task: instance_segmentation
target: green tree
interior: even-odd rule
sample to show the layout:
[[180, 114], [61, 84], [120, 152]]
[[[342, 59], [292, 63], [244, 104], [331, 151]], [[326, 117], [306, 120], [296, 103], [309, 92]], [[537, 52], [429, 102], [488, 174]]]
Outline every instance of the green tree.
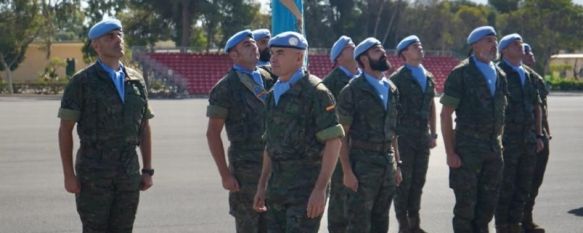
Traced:
[[537, 59], [537, 70], [547, 73], [550, 71], [549, 66], [550, 55], [558, 53], [562, 50], [570, 52], [583, 48], [583, 42], [581, 39], [583, 36], [583, 7], [578, 5], [573, 4], [571, 0], [526, 0], [523, 6], [516, 11], [503, 14], [498, 21], [501, 30], [499, 30], [501, 34], [505, 34], [517, 32], [522, 35], [523, 39], [532, 46]]
[[48, 60], [51, 56], [53, 42], [72, 40], [78, 40], [83, 30], [83, 22], [84, 16], [81, 11], [81, 0], [42, 0], [42, 22], [39, 38], [44, 44], [44, 48], [46, 52], [46, 57]]
[[5, 71], [9, 93], [12, 94], [14, 92], [13, 87], [12, 73], [23, 60], [27, 47], [40, 33], [40, 7], [37, 1], [21, 0], [0, 0], [0, 30], [3, 34], [0, 37], [0, 70]]
[[518, 8], [519, 2], [522, 0], [488, 0], [488, 3], [494, 7], [494, 8], [503, 13], [508, 13], [514, 11], [516, 11]]
[[166, 40], [170, 39], [174, 30], [173, 23], [170, 19], [163, 17], [159, 12], [155, 10], [153, 5], [147, 4], [139, 4], [135, 2], [129, 2], [129, 9], [118, 14], [119, 19], [123, 22], [125, 42], [130, 46], [140, 46], [153, 47], [155, 43], [161, 40]]

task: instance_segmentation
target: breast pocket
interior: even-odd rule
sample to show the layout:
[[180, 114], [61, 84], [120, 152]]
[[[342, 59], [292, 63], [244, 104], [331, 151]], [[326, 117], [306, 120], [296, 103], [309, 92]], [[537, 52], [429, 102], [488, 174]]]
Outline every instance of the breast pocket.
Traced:
[[130, 82], [129, 88], [126, 88], [126, 97], [124, 105], [126, 115], [127, 120], [136, 120], [139, 122], [141, 121], [145, 112], [146, 104], [146, 97], [142, 93], [138, 85]]

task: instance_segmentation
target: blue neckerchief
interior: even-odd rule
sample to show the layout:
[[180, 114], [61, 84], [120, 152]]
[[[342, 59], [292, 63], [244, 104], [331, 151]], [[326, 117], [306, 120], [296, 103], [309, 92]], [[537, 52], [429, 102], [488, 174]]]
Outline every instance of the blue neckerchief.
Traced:
[[521, 83], [522, 87], [525, 83], [526, 77], [526, 72], [521, 63], [519, 66], [515, 66], [511, 63], [509, 62], [505, 59], [502, 60], [516, 72], [518, 73], [520, 78]]
[[344, 72], [344, 74], [352, 79], [353, 78], [360, 75], [361, 72], [360, 69], [357, 69], [356, 73], [353, 73], [348, 69], [342, 66], [338, 66], [339, 69]]
[[123, 64], [120, 63], [120, 69], [117, 71], [113, 70], [113, 68], [112, 68], [98, 60], [98, 62], [100, 65], [108, 74], [115, 86], [122, 103], [125, 102], [125, 73], [123, 72], [124, 68]]
[[380, 80], [376, 79], [375, 77], [370, 75], [365, 72], [364, 75], [366, 81], [372, 85], [376, 91], [379, 97], [383, 103], [385, 110], [387, 110], [387, 104], [390, 98], [389, 89], [389, 83], [387, 79], [383, 76]]
[[256, 66], [263, 66], [270, 65], [270, 62], [268, 61], [264, 61], [258, 60], [256, 64]]
[[294, 73], [288, 81], [281, 81], [281, 79], [277, 79], [279, 80], [274, 84], [273, 89], [273, 91], [276, 107], [281, 96], [289, 90], [293, 84], [294, 84], [302, 78], [304, 73], [302, 68], [301, 70], [301, 68]]
[[260, 97], [262, 100], [266, 100], [267, 95], [261, 95], [262, 92], [264, 92], [264, 83], [261, 74], [257, 68], [253, 71], [250, 70], [244, 67], [237, 64], [236, 64], [232, 67], [235, 71], [243, 73], [250, 76], [256, 84], [260, 85], [259, 86], [255, 88], [254, 93], [255, 95]]
[[419, 66], [415, 66], [407, 64], [404, 65], [412, 72], [412, 75], [414, 79], [419, 85], [421, 88], [422, 92], [424, 92], [425, 94], [427, 82], [427, 77], [425, 68], [420, 63]]
[[482, 62], [476, 58], [474, 57], [476, 56], [472, 55], [472, 58], [477, 67], [483, 75], [490, 91], [491, 95], [494, 96], [496, 89], [496, 85], [497, 75], [495, 67], [493, 63], [493, 62], [486, 63]]
[[250, 76], [255, 82], [257, 84], [264, 88], [264, 83], [260, 72], [256, 69], [253, 71], [250, 70], [244, 67], [237, 64], [236, 63], [233, 67], [236, 71], [244, 73]]

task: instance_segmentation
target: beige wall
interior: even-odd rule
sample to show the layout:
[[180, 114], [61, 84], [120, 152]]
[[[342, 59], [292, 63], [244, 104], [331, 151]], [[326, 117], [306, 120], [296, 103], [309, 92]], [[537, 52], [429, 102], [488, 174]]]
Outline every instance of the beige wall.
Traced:
[[[551, 67], [553, 65], [566, 65], [570, 66], [570, 70], [569, 68], [565, 73], [561, 74], [557, 71], [553, 71], [553, 76], [555, 77], [568, 78], [575, 78], [576, 75], [578, 79], [579, 79], [583, 78], [583, 56], [581, 57], [573, 57], [563, 58], [551, 57], [550, 63]], [[574, 73], [577, 72], [576, 74]]]
[[[24, 82], [37, 80], [39, 76], [47, 65], [49, 61], [46, 57], [46, 51], [43, 44], [32, 43], [28, 47], [27, 51], [26, 51], [24, 60], [13, 73], [14, 82]], [[83, 45], [82, 43], [56, 43], [52, 45], [51, 57], [56, 57], [60, 59], [64, 62], [68, 58], [75, 58], [75, 68], [77, 71], [87, 66], [86, 65], [83, 60], [83, 55], [81, 50]], [[60, 77], [65, 77], [65, 68], [64, 66], [58, 69], [58, 73]]]

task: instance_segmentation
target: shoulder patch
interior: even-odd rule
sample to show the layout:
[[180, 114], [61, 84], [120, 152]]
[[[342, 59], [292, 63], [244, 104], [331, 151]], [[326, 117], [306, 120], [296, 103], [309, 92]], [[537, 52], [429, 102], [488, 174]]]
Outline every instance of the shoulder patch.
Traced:
[[460, 68], [469, 64], [469, 58], [467, 58], [461, 61], [460, 62], [459, 64], [455, 66], [453, 70], [459, 69]]
[[501, 76], [506, 77], [506, 72], [504, 70], [497, 66], [495, 66], [497, 71], [498, 71]]
[[329, 112], [334, 111], [334, 110], [336, 106], [335, 104], [331, 104], [331, 105], [326, 107], [326, 111]]
[[397, 90], [397, 86], [390, 80], [388, 80], [388, 82], [392, 92], [396, 91]]
[[134, 69], [129, 67], [125, 67], [126, 72], [128, 76], [127, 79], [130, 80], [140, 81], [144, 79], [143, 78], [142, 73]]
[[257, 69], [265, 79], [270, 80], [272, 80], [271, 74], [266, 70], [262, 68], [257, 68]]

